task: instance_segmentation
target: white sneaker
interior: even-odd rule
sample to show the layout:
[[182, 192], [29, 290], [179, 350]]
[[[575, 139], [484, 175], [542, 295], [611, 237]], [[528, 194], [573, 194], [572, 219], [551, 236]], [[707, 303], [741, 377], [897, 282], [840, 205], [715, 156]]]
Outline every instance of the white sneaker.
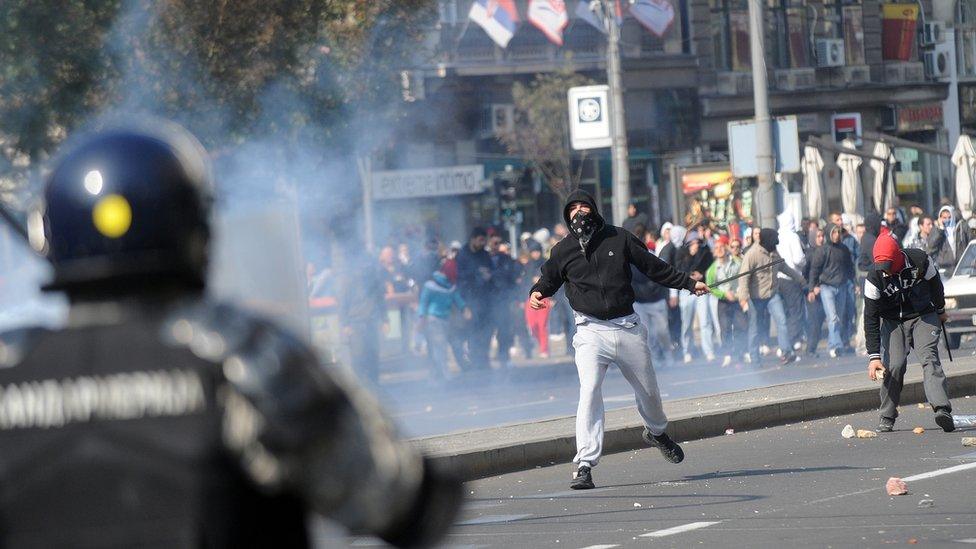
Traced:
[[836, 358], [838, 357], [838, 353], [836, 349], [830, 349], [828, 352], [829, 357], [832, 358]]
[[549, 353], [545, 352], [541, 352], [538, 354], [538, 358], [549, 358]]
[[564, 333], [559, 333], [557, 334], [550, 334], [549, 338], [551, 340], [557, 341], [561, 341], [566, 338]]
[[749, 353], [745, 353], [743, 356], [743, 361], [748, 364], [750, 364], [752, 363], [752, 359]]
[[732, 357], [729, 355], [725, 355], [722, 362], [721, 367], [726, 367], [730, 365], [732, 361]]
[[782, 358], [783, 354], [782, 350], [779, 348], [777, 348], [775, 353], [778, 358]]
[[793, 344], [793, 350], [795, 351], [799, 351], [802, 347], [802, 343], [799, 341], [798, 341]]
[[715, 360], [715, 355], [709, 354], [707, 355], [706, 356], [706, 361], [711, 362]]
[[691, 362], [692, 361], [692, 357], [691, 354], [685, 352], [683, 360], [686, 364]]
[[770, 348], [766, 345], [761, 345], [759, 349], [759, 351], [760, 355], [764, 356], [769, 354], [770, 350]]

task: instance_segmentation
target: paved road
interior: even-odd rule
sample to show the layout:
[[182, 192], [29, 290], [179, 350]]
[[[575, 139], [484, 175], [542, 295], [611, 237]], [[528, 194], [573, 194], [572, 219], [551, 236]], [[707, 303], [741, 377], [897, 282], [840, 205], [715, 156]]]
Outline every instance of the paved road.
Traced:
[[[593, 473], [597, 489], [583, 492], [567, 490], [572, 466], [562, 465], [495, 477], [467, 484], [469, 499], [460, 522], [448, 540], [447, 547], [539, 547], [603, 549], [644, 546], [685, 547], [880, 547], [888, 544], [963, 547], [976, 541], [976, 448], [965, 448], [960, 443], [962, 436], [976, 436], [976, 429], [945, 434], [934, 425], [930, 411], [904, 406], [895, 432], [872, 439], [843, 439], [839, 433], [847, 422], [858, 428], [874, 428], [877, 417], [871, 412], [684, 443], [687, 459], [680, 465], [669, 464], [653, 449], [606, 456]], [[908, 480], [909, 495], [891, 498], [884, 493], [884, 482], [893, 475]], [[976, 414], [976, 397], [955, 400], [956, 413]], [[373, 539], [332, 540], [338, 544], [375, 545]], [[923, 436], [911, 433], [915, 425], [927, 428]], [[919, 506], [920, 500], [932, 500], [932, 506]]]
[[[510, 375], [498, 370], [486, 375], [460, 377], [445, 386], [430, 386], [424, 381], [380, 387], [383, 399], [408, 436], [419, 437], [575, 415], [578, 398], [578, 380], [574, 364], [565, 363], [560, 366], [542, 366], [519, 368]], [[657, 370], [660, 390], [666, 401], [865, 371], [865, 358], [848, 355], [837, 359], [821, 358], [807, 358], [787, 366], [779, 366], [776, 357], [766, 357], [762, 367], [751, 365], [723, 368], [715, 363], [707, 364], [700, 361]], [[616, 368], [610, 367], [603, 389], [604, 399], [608, 410], [635, 405], [631, 388]], [[954, 352], [958, 359], [971, 360], [972, 347]]]

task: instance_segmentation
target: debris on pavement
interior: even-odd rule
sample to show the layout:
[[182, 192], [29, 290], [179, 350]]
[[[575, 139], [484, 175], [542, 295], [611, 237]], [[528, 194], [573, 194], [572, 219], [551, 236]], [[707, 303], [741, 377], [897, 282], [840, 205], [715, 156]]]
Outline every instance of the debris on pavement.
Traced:
[[733, 428], [729, 428], [725, 430], [725, 435], [733, 435], [735, 432]]
[[874, 431], [861, 429], [857, 429], [856, 434], [857, 438], [873, 438], [877, 437], [877, 433]]
[[931, 499], [923, 499], [918, 502], [918, 507], [921, 508], [929, 508], [934, 506], [934, 501]]
[[913, 433], [916, 434], [924, 434], [925, 430], [923, 427], [916, 427], [913, 429]]
[[893, 496], [904, 495], [908, 493], [907, 484], [902, 479], [895, 477], [890, 477], [886, 484], [886, 490], [889, 496]]
[[849, 439], [855, 437], [855, 432], [851, 424], [847, 424], [843, 429], [841, 434], [843, 438]]
[[636, 508], [641, 508], [642, 506], [642, 504], [636, 502], [632, 505]]
[[917, 406], [918, 409], [923, 409], [925, 408], [925, 404], [923, 403], [918, 403]]
[[976, 437], [963, 437], [962, 440], [962, 445], [968, 447], [976, 447]]

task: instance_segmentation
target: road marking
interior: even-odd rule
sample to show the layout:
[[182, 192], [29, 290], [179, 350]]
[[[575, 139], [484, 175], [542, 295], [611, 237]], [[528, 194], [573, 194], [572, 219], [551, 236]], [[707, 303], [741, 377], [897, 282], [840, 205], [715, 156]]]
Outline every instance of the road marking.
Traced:
[[[709, 376], [708, 381], [731, 379], [741, 377], [757, 376], [776, 371], [782, 370], [783, 368], [779, 366], [772, 367], [760, 370], [734, 373], [730, 374], [714, 376]], [[701, 379], [696, 377], [695, 379], [683, 380], [671, 382], [670, 385], [678, 386], [692, 384], [701, 384]]]
[[976, 538], [966, 538], [968, 539], [955, 540], [953, 541], [959, 543], [976, 544]]
[[972, 469], [976, 469], [976, 462], [972, 462], [929, 472], [903, 478], [902, 481], [909, 482], [922, 480], [962, 471]]
[[671, 528], [642, 534], [638, 537], [646, 537], [659, 538], [681, 533], [703, 528], [717, 524], [722, 521], [704, 521], [702, 522], [695, 522]]
[[532, 516], [531, 514], [521, 514], [519, 515], [487, 515], [458, 523], [456, 524], [459, 526], [490, 524], [509, 522]]
[[593, 545], [582, 548], [583, 549], [613, 549], [611, 548], [619, 547], [619, 544], [603, 544], [599, 545]]

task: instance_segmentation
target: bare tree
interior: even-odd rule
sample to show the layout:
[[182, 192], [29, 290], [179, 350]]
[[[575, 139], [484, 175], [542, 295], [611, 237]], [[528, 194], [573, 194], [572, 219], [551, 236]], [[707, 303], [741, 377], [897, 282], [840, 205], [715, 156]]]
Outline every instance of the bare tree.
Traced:
[[541, 171], [550, 189], [563, 199], [579, 186], [585, 152], [581, 153], [574, 166], [573, 157], [569, 145], [569, 124], [567, 112], [567, 91], [573, 87], [595, 84], [592, 80], [567, 68], [558, 72], [538, 75], [530, 84], [515, 83], [512, 89], [515, 111], [515, 118], [512, 130], [498, 135], [499, 140], [504, 144], [510, 154], [522, 157], [533, 167]]

